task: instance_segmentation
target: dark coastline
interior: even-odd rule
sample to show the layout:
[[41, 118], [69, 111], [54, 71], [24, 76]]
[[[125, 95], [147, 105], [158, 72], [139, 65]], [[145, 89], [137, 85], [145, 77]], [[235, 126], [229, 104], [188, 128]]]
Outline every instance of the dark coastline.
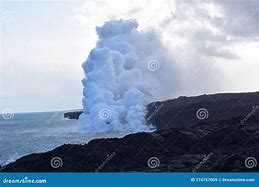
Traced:
[[79, 117], [82, 113], [82, 111], [73, 111], [71, 112], [65, 112], [64, 114], [64, 118], [71, 119], [79, 119]]
[[[155, 102], [148, 105], [147, 122], [156, 125], [157, 131], [150, 133], [141, 133], [131, 134], [121, 138], [99, 139], [93, 140], [84, 145], [63, 145], [51, 151], [44, 153], [32, 154], [21, 158], [14, 162], [9, 164], [2, 169], [3, 172], [60, 172], [124, 172], [144, 171], [171, 172], [252, 172], [259, 171], [259, 166], [248, 168], [245, 164], [247, 158], [251, 157], [259, 159], [259, 92], [253, 93], [237, 93], [223, 94], [205, 95], [194, 97], [180, 97], [176, 99], [160, 102]], [[54, 157], [61, 158], [62, 162], [61, 166], [57, 168], [53, 168], [50, 163]], [[208, 113], [206, 118], [202, 119], [197, 118], [197, 111], [200, 109], [206, 109]], [[159, 161], [159, 165], [153, 168], [147, 165], [150, 158], [157, 158]], [[74, 119], [79, 117], [78, 112], [71, 115]]]

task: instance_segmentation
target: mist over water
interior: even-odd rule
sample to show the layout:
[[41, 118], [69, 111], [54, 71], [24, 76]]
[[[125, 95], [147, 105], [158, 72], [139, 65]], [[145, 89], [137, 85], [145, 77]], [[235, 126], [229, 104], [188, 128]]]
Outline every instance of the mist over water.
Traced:
[[43, 152], [51, 150], [55, 148], [64, 144], [85, 144], [92, 139], [107, 137], [120, 137], [124, 134], [106, 133], [99, 133], [81, 132], [77, 130], [77, 120], [70, 120], [64, 119], [63, 112], [41, 112], [39, 113], [24, 113], [14, 114], [13, 118], [7, 120], [0, 117], [0, 165], [2, 166], [14, 161], [21, 157], [29, 154]]

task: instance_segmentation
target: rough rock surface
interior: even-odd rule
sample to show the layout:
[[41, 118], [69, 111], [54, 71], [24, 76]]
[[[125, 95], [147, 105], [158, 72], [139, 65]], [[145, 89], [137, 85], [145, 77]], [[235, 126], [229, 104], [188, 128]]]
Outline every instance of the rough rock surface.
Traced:
[[[147, 121], [155, 124], [158, 130], [151, 133], [139, 133], [128, 135], [122, 138], [99, 139], [93, 140], [84, 145], [63, 145], [49, 152], [33, 154], [23, 157], [14, 162], [7, 165], [2, 168], [3, 172], [32, 171], [43, 171], [96, 172], [149, 171], [168, 172], [199, 172], [203, 171], [214, 172], [248, 172], [259, 171], [259, 166], [257, 163], [259, 159], [259, 92], [254, 93], [206, 95], [195, 97], [181, 97], [177, 99], [161, 102], [152, 103], [148, 107]], [[206, 118], [199, 120], [196, 114], [200, 108], [205, 108], [208, 112]]]
[[79, 119], [80, 114], [81, 116], [82, 111], [74, 111], [72, 112], [65, 112], [64, 114], [64, 118], [73, 119]]
[[[216, 172], [234, 172], [239, 171], [246, 172], [259, 171], [258, 165], [251, 168], [247, 168], [245, 161], [249, 157], [259, 158], [259, 120], [251, 118], [244, 124], [240, 124], [240, 119], [208, 124], [209, 123], [203, 123], [190, 127], [176, 128], [168, 129], [151, 133], [140, 133], [128, 135], [120, 139], [116, 138], [108, 139], [99, 139], [93, 140], [84, 145], [64, 145], [46, 153], [32, 154], [19, 159], [17, 161], [6, 166], [2, 171], [24, 171], [28, 172], [33, 171], [47, 171], [94, 172], [151, 171], [168, 172], [166, 171], [177, 172], [199, 172], [203, 171]], [[55, 168], [51, 165], [51, 160], [58, 156], [63, 162], [56, 164], [61, 167]]]
[[[254, 107], [259, 106], [259, 92], [255, 92], [253, 93], [230, 93], [207, 95], [203, 95], [195, 97], [181, 97], [174, 99], [162, 102], [155, 102], [148, 105], [148, 111], [147, 118], [152, 124], [156, 126], [158, 130], [176, 127], [191, 126], [200, 123], [201, 121], [202, 120], [198, 119], [196, 114], [199, 109], [205, 108], [208, 112], [208, 117], [202, 121], [204, 122], [215, 122], [223, 120], [228, 120], [242, 116], [244, 117], [252, 111]], [[259, 118], [259, 107], [253, 115]]]

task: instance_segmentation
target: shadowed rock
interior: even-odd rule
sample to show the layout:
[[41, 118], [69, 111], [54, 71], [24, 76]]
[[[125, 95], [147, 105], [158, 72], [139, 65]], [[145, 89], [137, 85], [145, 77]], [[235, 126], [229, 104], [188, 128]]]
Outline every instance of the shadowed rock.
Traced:
[[[174, 172], [216, 172], [248, 172], [259, 171], [259, 167], [256, 162], [259, 158], [259, 92], [255, 93], [227, 94], [206, 95], [195, 97], [181, 97], [177, 99], [161, 102], [156, 102], [149, 105], [148, 110], [147, 121], [155, 124], [158, 130], [151, 133], [139, 133], [128, 135], [122, 138], [96, 139], [84, 145], [63, 145], [51, 151], [44, 153], [32, 154], [21, 158], [16, 161], [5, 166], [2, 171], [6, 172], [27, 171], [25, 172], [41, 171], [60, 172], [64, 171], [73, 172], [97, 172], [150, 171], [165, 172], [169, 171]], [[199, 119], [196, 115], [197, 110], [204, 107], [208, 112], [207, 118]], [[58, 158], [58, 162], [54, 162], [54, 158]]]
[[64, 113], [64, 118], [73, 119], [79, 119], [79, 117], [82, 113], [82, 111], [75, 111], [73, 112], [68, 112]]
[[[2, 171], [24, 171], [28, 172], [35, 171], [51, 171], [55, 172], [59, 171], [80, 172], [111, 172], [134, 171], [165, 171], [177, 172], [181, 171], [198, 172], [205, 171], [212, 172], [216, 171], [221, 172], [230, 172], [240, 171], [244, 172], [259, 171], [258, 165], [251, 168], [246, 167], [245, 160], [249, 157], [259, 158], [259, 152], [257, 148], [259, 147], [259, 121], [251, 117], [245, 125], [241, 125], [239, 119], [214, 123], [201, 123], [191, 127], [173, 128], [150, 133], [140, 133], [128, 135], [122, 138], [100, 139], [93, 140], [84, 145], [63, 145], [49, 152], [33, 154], [20, 158], [16, 162], [8, 164]], [[59, 167], [55, 168], [51, 167], [51, 160], [56, 157], [60, 158], [62, 162]], [[148, 161], [154, 157], [159, 160], [159, 163], [153, 160], [154, 168], [149, 167]]]
[[[257, 106], [257, 112], [254, 113], [253, 116], [259, 119], [259, 91], [254, 93], [227, 93], [223, 94], [203, 95], [195, 97], [181, 97], [174, 99], [162, 102], [155, 102], [148, 105], [148, 112], [147, 117], [148, 121], [154, 125], [159, 130], [175, 127], [191, 126], [197, 124], [201, 122], [215, 122], [223, 120], [228, 120], [242, 116], [244, 117], [254, 110], [252, 108]], [[199, 109], [206, 109], [208, 112], [208, 117], [202, 120], [197, 117], [197, 113]]]

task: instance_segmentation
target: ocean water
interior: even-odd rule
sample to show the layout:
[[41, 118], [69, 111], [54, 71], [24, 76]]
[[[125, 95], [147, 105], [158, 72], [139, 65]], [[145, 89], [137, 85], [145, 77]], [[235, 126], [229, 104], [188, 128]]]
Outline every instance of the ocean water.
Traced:
[[13, 118], [9, 119], [4, 119], [1, 115], [0, 120], [0, 165], [5, 165], [16, 160], [21, 157], [32, 153], [36, 153], [48, 151], [53, 149], [61, 145], [70, 143], [71, 144], [84, 144], [92, 139], [106, 137], [120, 137], [124, 134], [114, 133], [97, 133], [81, 132], [78, 128], [78, 124], [77, 120], [70, 120], [63, 117], [64, 112], [42, 112], [40, 113], [20, 113], [14, 114]]

